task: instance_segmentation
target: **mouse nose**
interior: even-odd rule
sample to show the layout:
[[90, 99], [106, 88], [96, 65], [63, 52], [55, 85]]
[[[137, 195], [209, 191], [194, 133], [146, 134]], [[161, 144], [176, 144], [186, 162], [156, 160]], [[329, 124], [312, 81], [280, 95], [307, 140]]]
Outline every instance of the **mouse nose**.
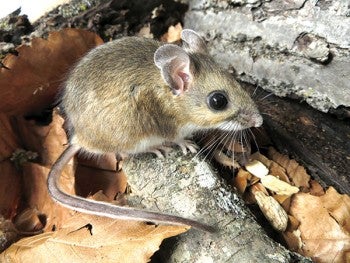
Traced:
[[252, 120], [252, 127], [259, 127], [263, 124], [263, 120], [262, 116], [258, 113], [254, 114], [253, 113]]
[[262, 125], [263, 121], [262, 116], [257, 112], [251, 112], [241, 111], [240, 113], [240, 117], [241, 121], [247, 128], [254, 127], [259, 127]]

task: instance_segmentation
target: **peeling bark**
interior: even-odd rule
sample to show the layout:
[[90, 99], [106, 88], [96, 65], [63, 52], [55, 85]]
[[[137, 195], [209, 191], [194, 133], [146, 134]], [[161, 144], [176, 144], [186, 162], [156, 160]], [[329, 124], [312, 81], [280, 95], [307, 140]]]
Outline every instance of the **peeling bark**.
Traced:
[[190, 9], [185, 18], [185, 27], [194, 29], [202, 33], [210, 43], [211, 52], [218, 61], [228, 68], [234, 68], [234, 73], [238, 79], [257, 85], [280, 96], [290, 96], [300, 98], [307, 101], [311, 106], [325, 112], [340, 106], [350, 107], [350, 83], [348, 79], [350, 72], [350, 10], [347, 1], [323, 1], [309, 0], [287, 1], [277, 0], [271, 1], [247, 0], [220, 1], [216, 0], [189, 0]]

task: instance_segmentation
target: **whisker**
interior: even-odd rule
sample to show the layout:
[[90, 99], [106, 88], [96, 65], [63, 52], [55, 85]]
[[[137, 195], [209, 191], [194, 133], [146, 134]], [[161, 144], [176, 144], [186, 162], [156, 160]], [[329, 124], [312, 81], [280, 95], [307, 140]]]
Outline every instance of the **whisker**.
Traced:
[[260, 101], [263, 101], [264, 100], [274, 94], [272, 93], [270, 93], [266, 95], [262, 98], [258, 100]]
[[251, 96], [253, 98], [254, 98], [259, 87], [258, 86], [257, 84]]
[[[250, 131], [251, 137], [253, 140], [258, 152], [260, 152], [260, 150], [258, 144], [256, 140], [256, 138], [254, 134], [251, 130], [252, 129], [248, 129], [249, 133]], [[258, 128], [257, 130], [261, 132]]]

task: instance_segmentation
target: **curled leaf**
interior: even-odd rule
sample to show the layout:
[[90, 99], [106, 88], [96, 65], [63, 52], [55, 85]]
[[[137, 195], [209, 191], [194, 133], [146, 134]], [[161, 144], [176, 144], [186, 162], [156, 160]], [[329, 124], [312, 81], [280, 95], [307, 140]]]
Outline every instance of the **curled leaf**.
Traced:
[[52, 105], [59, 86], [63, 81], [67, 71], [75, 61], [93, 47], [104, 42], [96, 35], [91, 32], [84, 30], [68, 28], [61, 31], [50, 33], [47, 40], [40, 38], [33, 38], [30, 46], [26, 45], [22, 45], [16, 49], [18, 56], [11, 54], [7, 55], [2, 62], [6, 66], [0, 69], [0, 96], [2, 99], [0, 106], [0, 112], [4, 112], [10, 114], [27, 114], [41, 111], [43, 109]]

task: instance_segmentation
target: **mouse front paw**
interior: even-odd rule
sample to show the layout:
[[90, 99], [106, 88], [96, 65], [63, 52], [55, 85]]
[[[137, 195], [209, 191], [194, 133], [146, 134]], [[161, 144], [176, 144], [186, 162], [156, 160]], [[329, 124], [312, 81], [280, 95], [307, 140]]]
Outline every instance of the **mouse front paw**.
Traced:
[[185, 139], [174, 143], [180, 147], [184, 155], [185, 153], [185, 156], [188, 152], [188, 151], [192, 153], [197, 153], [199, 149], [199, 146], [194, 142], [190, 140], [185, 140]]
[[155, 147], [148, 150], [147, 151], [148, 153], [152, 153], [156, 155], [159, 158], [163, 159], [173, 150], [172, 147], [164, 145], [160, 145], [160, 146]]

